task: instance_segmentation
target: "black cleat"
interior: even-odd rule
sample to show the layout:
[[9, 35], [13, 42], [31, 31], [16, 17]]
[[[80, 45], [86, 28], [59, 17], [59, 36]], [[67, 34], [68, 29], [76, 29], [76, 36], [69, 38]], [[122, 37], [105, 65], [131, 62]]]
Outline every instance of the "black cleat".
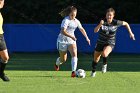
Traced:
[[4, 74], [3, 74], [1, 75], [0, 76], [0, 77], [2, 80], [7, 82], [11, 80]]

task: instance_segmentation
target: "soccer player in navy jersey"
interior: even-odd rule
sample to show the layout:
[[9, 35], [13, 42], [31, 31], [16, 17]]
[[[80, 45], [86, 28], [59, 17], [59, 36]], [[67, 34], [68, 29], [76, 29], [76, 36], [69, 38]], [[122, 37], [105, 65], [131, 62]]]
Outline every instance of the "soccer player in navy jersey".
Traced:
[[117, 40], [115, 40], [117, 28], [120, 26], [125, 26], [127, 29], [129, 33], [131, 39], [132, 38], [134, 41], [135, 39], [134, 34], [133, 34], [129, 25], [127, 22], [114, 19], [115, 14], [115, 10], [113, 8], [109, 8], [109, 10], [108, 8], [106, 14], [106, 18], [105, 20], [101, 20], [100, 22], [94, 30], [95, 33], [99, 32], [99, 36], [96, 44], [93, 58], [92, 67], [91, 77], [95, 77], [96, 73], [96, 71], [97, 63], [99, 62], [101, 55], [103, 58], [102, 73], [105, 73], [107, 70], [107, 58], [108, 56], [112, 51], [115, 45], [115, 41]]

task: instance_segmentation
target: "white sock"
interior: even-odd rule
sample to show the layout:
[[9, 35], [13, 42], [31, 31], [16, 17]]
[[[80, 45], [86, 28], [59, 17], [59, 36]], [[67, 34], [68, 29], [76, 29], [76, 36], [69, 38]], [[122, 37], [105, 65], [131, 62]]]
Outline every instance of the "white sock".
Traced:
[[78, 59], [77, 57], [74, 57], [71, 59], [72, 71], [76, 71], [77, 67], [77, 63]]
[[63, 62], [60, 61], [60, 57], [58, 57], [56, 61], [56, 65], [58, 66], [62, 64]]

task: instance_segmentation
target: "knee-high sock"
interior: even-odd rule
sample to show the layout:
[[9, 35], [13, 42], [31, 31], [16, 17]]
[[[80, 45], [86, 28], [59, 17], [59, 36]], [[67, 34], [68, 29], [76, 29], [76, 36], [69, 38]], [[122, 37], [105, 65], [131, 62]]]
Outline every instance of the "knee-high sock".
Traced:
[[77, 67], [78, 58], [77, 57], [73, 57], [71, 60], [72, 71], [76, 71]]
[[1, 58], [0, 60], [0, 75], [4, 74], [4, 71], [6, 67], [7, 62], [4, 62]]
[[107, 63], [107, 57], [103, 57], [103, 65], [106, 65]]
[[56, 61], [56, 65], [58, 66], [62, 64], [63, 62], [60, 61], [60, 57], [58, 57]]
[[96, 71], [97, 63], [93, 61], [92, 62], [92, 72], [95, 72]]

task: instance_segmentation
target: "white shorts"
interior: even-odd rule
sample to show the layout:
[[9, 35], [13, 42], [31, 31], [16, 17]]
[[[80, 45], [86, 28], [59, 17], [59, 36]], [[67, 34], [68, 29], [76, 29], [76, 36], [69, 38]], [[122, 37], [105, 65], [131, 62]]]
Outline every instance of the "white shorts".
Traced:
[[58, 41], [57, 44], [57, 49], [60, 51], [67, 51], [69, 46], [72, 44], [76, 44], [76, 41], [72, 43], [63, 43]]

